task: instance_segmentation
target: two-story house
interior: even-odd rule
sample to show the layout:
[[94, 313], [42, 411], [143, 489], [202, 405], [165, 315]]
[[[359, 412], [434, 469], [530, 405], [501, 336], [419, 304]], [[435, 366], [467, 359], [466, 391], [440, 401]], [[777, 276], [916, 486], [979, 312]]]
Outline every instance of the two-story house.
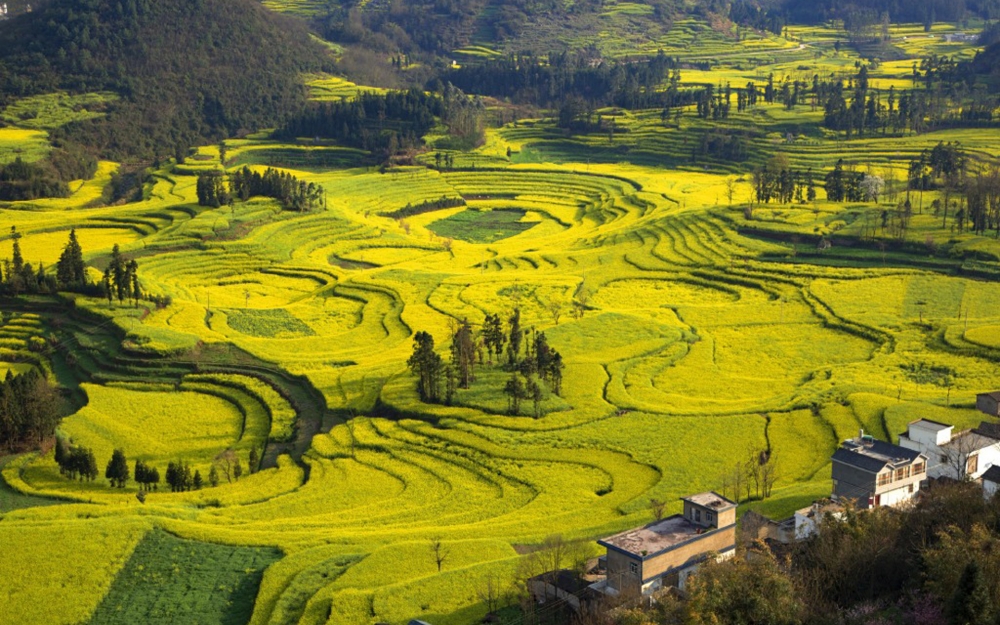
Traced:
[[687, 579], [710, 554], [723, 558], [731, 556], [735, 552], [736, 524], [736, 503], [714, 492], [706, 492], [683, 498], [683, 514], [676, 515], [597, 541], [607, 549], [606, 564], [606, 579], [593, 585], [591, 589], [613, 595], [627, 594], [631, 595], [650, 594], [662, 588], [672, 586], [683, 590]]
[[862, 432], [858, 438], [845, 441], [832, 457], [833, 500], [854, 500], [859, 508], [901, 505], [912, 500], [920, 488], [920, 483], [926, 476], [927, 456], [921, 452], [874, 439]]
[[909, 423], [907, 431], [899, 435], [899, 444], [904, 447], [924, 453], [928, 457], [927, 476], [931, 478], [947, 477], [958, 480], [970, 479], [977, 480], [992, 466], [1000, 465], [1000, 438], [996, 434], [996, 429], [988, 423], [983, 423], [980, 428], [953, 433], [954, 426], [926, 419], [921, 419]]

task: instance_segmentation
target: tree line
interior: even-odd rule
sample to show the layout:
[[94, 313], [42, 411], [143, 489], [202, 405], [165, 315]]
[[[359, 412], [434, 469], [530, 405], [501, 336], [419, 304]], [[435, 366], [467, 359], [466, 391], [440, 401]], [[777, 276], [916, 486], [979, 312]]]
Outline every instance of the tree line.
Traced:
[[14, 161], [5, 165], [0, 164], [0, 201], [27, 201], [47, 197], [68, 197], [70, 192], [67, 182], [74, 180], [92, 178], [97, 169], [97, 159], [79, 149], [57, 148], [52, 150], [46, 158], [34, 163], [25, 162], [19, 155]]
[[519, 307], [515, 309], [505, 323], [499, 314], [487, 314], [481, 329], [476, 333], [467, 319], [455, 324], [451, 333], [450, 362], [446, 363], [436, 351], [433, 337], [425, 331], [418, 331], [414, 336], [413, 352], [406, 364], [417, 377], [417, 389], [422, 401], [452, 405], [457, 389], [469, 389], [475, 380], [476, 366], [492, 366], [496, 363], [511, 374], [502, 390], [508, 399], [508, 412], [513, 415], [520, 414], [522, 400], [532, 400], [534, 418], [539, 418], [546, 387], [555, 395], [560, 395], [564, 366], [562, 356], [548, 344], [544, 332], [522, 327]]
[[218, 208], [223, 205], [230, 205], [236, 200], [245, 201], [252, 197], [260, 196], [273, 198], [279, 201], [284, 209], [299, 212], [308, 212], [326, 206], [326, 195], [324, 186], [303, 181], [289, 173], [269, 167], [262, 173], [244, 167], [227, 175], [220, 171], [216, 171], [200, 174], [197, 179], [196, 190], [199, 205]]
[[383, 159], [400, 152], [421, 146], [421, 137], [433, 127], [436, 117], [441, 117], [446, 110], [443, 96], [414, 88], [407, 91], [390, 91], [384, 94], [361, 93], [355, 99], [311, 104], [274, 133], [276, 137], [287, 140], [302, 137], [332, 139], [346, 145], [369, 151]]
[[42, 262], [35, 266], [25, 260], [20, 245], [21, 233], [12, 225], [10, 236], [12, 243], [12, 256], [0, 264], [0, 293], [13, 296], [24, 294], [55, 293], [59, 291], [76, 292], [93, 296], [111, 296], [118, 293], [120, 302], [133, 297], [137, 300], [141, 293], [138, 284], [138, 264], [121, 255], [116, 244], [112, 253], [111, 274], [95, 285], [88, 280], [83, 253], [75, 229], [71, 229], [67, 241], [56, 264], [55, 272], [48, 272]]
[[[218, 486], [224, 477], [228, 483], [239, 480], [244, 474], [242, 461], [231, 448], [216, 455], [206, 480], [197, 468], [193, 472], [189, 463], [181, 460], [169, 461], [162, 479], [172, 492], [183, 492]], [[122, 449], [114, 449], [103, 474], [113, 488], [124, 489], [131, 479], [139, 486], [140, 500], [144, 500], [143, 493], [158, 490], [162, 478], [158, 468], [140, 459], [135, 460], [133, 471], [129, 467], [128, 458]], [[98, 477], [98, 463], [91, 448], [75, 445], [61, 437], [56, 438], [54, 457], [62, 475], [70, 479], [93, 481]], [[250, 474], [258, 470], [260, 458], [256, 448], [251, 448], [248, 459]]]
[[[660, 51], [657, 55], [644, 59], [630, 59], [622, 61], [605, 60], [590, 53], [551, 52], [544, 57], [525, 52], [448, 70], [440, 78], [469, 93], [508, 99], [512, 102], [548, 108], [558, 108], [572, 98], [582, 100], [590, 109], [613, 105], [630, 109], [674, 107], [693, 103], [696, 91], [679, 90], [678, 61]], [[666, 81], [667, 90], [658, 89]]]

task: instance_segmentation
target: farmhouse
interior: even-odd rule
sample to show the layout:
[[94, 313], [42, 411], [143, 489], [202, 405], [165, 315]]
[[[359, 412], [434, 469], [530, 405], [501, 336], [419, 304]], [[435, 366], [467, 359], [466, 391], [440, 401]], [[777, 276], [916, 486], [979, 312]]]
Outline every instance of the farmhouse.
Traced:
[[955, 480], [970, 479], [979, 479], [991, 466], [1000, 465], [1000, 436], [991, 436], [995, 431], [991, 424], [983, 423], [979, 428], [952, 434], [954, 426], [925, 419], [921, 419], [908, 424], [908, 430], [899, 436], [899, 444], [906, 448], [924, 453], [928, 459], [926, 475], [931, 478], [947, 477]]
[[809, 506], [796, 511], [793, 517], [794, 521], [794, 540], [803, 540], [817, 534], [823, 521], [829, 517], [837, 519], [842, 518], [844, 507], [840, 504], [829, 499], [823, 499], [815, 502]]
[[857, 438], [845, 441], [832, 457], [833, 500], [855, 500], [859, 508], [901, 505], [913, 499], [920, 488], [920, 482], [926, 477], [927, 456], [921, 452], [876, 440], [862, 432]]
[[711, 555], [722, 558], [730, 557], [735, 552], [735, 517], [737, 504], [714, 492], [706, 492], [682, 498], [684, 505], [683, 514], [673, 516], [598, 541], [607, 551], [606, 579], [591, 586], [594, 590], [616, 596], [621, 594], [648, 595], [664, 587], [676, 587], [683, 590], [688, 576]]
[[977, 409], [991, 416], [1000, 416], [1000, 391], [995, 391], [993, 392], [983, 393], [977, 394], [977, 398], [976, 405]]

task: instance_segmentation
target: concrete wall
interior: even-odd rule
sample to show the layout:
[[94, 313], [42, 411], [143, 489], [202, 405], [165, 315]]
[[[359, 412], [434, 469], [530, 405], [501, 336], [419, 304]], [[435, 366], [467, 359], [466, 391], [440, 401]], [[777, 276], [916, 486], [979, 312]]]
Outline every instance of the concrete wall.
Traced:
[[642, 571], [644, 579], [662, 575], [671, 569], [680, 568], [694, 561], [698, 561], [705, 553], [710, 551], [721, 552], [729, 550], [735, 546], [736, 529], [734, 524], [727, 528], [715, 530], [685, 544], [653, 558], [646, 560]]
[[987, 395], [978, 395], [976, 405], [978, 410], [992, 416], [1000, 416], [1000, 402]]
[[995, 496], [1000, 489], [1000, 485], [994, 482], [988, 481], [983, 481], [983, 489], [984, 497], [988, 500]]
[[[698, 564], [707, 552], [729, 553], [735, 548], [736, 529], [734, 523], [728, 527], [711, 531], [662, 554], [642, 561], [638, 556], [633, 556], [609, 549], [607, 553], [607, 585], [620, 593], [638, 593], [644, 591], [642, 580], [647, 580], [647, 587], [654, 578], [658, 578], [668, 572], [686, 569]], [[638, 575], [631, 572], [631, 563], [638, 564]]]

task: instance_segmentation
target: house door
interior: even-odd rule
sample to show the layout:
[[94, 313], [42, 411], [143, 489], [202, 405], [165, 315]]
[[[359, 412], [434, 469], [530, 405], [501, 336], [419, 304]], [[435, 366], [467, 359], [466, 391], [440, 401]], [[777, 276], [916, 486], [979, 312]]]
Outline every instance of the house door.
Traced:
[[879, 507], [880, 505], [880, 501], [881, 495], [877, 494], [874, 499], [874, 507]]

